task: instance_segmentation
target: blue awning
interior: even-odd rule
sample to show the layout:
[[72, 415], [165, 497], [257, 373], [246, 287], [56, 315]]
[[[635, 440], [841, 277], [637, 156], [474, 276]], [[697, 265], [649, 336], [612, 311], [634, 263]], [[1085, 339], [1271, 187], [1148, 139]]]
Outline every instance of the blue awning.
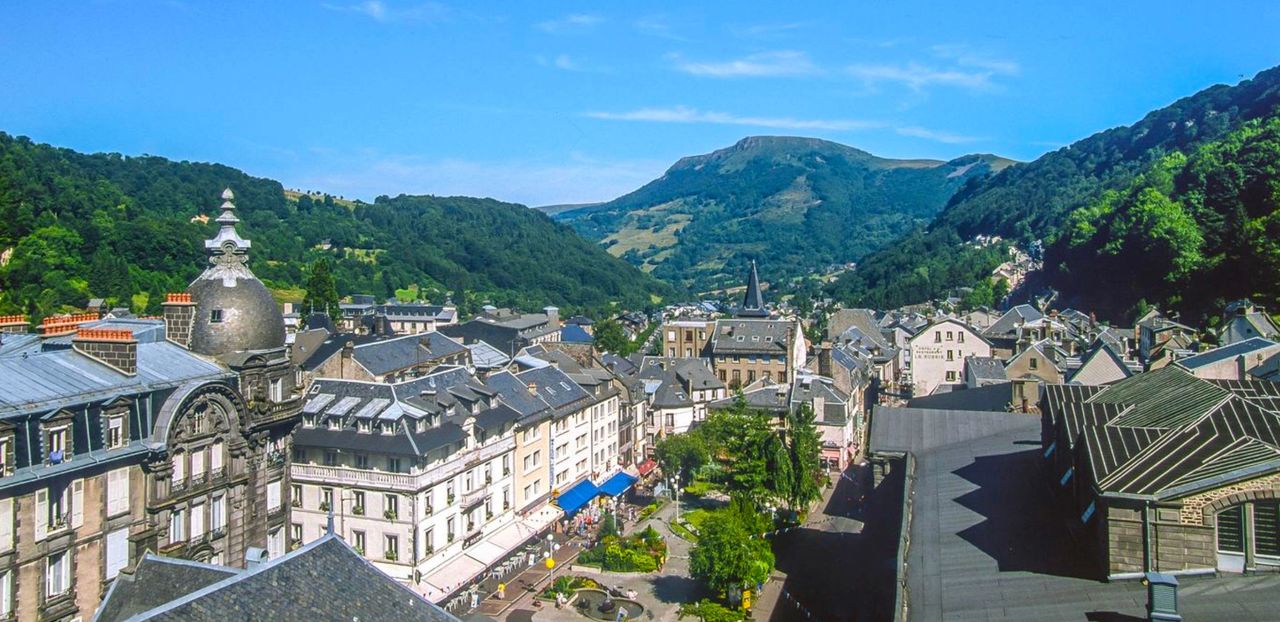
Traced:
[[558, 496], [555, 502], [564, 512], [566, 516], [571, 515], [581, 508], [584, 505], [599, 494], [599, 490], [588, 478], [563, 492]]
[[602, 484], [599, 488], [599, 494], [615, 497], [628, 490], [637, 480], [637, 478], [625, 472], [618, 472]]

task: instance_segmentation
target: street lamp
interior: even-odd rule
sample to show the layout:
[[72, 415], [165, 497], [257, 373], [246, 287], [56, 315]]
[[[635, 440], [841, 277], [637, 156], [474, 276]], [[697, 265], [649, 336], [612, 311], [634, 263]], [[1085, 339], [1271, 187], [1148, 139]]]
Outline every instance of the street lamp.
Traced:
[[548, 547], [546, 556], [549, 558], [553, 555], [553, 550], [554, 534], [548, 532], [547, 537]]
[[673, 476], [669, 481], [670, 485], [671, 485], [673, 498], [675, 502], [675, 517], [678, 522], [680, 511], [679, 504], [679, 479], [678, 474]]

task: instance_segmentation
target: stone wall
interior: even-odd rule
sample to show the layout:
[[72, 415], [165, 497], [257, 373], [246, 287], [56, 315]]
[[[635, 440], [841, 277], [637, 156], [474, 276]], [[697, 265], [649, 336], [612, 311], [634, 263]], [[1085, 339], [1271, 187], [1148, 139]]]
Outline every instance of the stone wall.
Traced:
[[1213, 516], [1220, 510], [1230, 505], [1247, 500], [1266, 498], [1280, 498], [1280, 473], [1274, 473], [1269, 475], [1228, 485], [1181, 499], [1179, 522], [1185, 525], [1199, 525], [1211, 528], [1215, 526]]
[[1120, 507], [1107, 507], [1108, 536], [1108, 574], [1142, 572], [1144, 563], [1144, 549], [1141, 512], [1133, 509]]

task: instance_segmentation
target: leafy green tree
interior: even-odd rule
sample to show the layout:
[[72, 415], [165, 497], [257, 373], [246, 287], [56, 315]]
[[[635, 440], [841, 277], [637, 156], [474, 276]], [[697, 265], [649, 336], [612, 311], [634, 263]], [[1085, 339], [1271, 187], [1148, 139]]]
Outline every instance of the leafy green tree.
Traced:
[[310, 274], [306, 287], [306, 295], [303, 302], [303, 307], [309, 312], [319, 312], [326, 313], [336, 322], [341, 320], [342, 315], [339, 303], [339, 296], [328, 259], [322, 258], [312, 263]]
[[735, 500], [728, 507], [711, 512], [700, 527], [698, 540], [690, 554], [690, 571], [693, 577], [701, 581], [713, 592], [722, 595], [764, 582], [774, 568], [775, 559], [769, 541], [763, 534], [769, 527], [768, 518], [757, 511], [749, 501]]
[[821, 497], [819, 481], [822, 472], [821, 465], [821, 436], [816, 427], [814, 413], [807, 403], [787, 415], [785, 425], [787, 440], [787, 455], [789, 459], [791, 481], [784, 496], [790, 508], [798, 510], [804, 508]]
[[731, 608], [708, 599], [704, 599], [693, 603], [686, 603], [681, 605], [678, 611], [678, 619], [683, 619], [687, 617], [693, 617], [698, 619], [702, 622], [738, 622], [744, 619], [745, 613], [738, 609]]
[[681, 478], [680, 485], [686, 483], [696, 471], [709, 461], [710, 456], [706, 444], [700, 434], [684, 434], [670, 435], [658, 441], [655, 447], [655, 456], [664, 473], [671, 477], [677, 475]]
[[596, 348], [604, 352], [609, 352], [624, 355], [630, 354], [632, 347], [631, 341], [627, 337], [621, 323], [612, 319], [607, 319], [594, 324], [594, 341]]

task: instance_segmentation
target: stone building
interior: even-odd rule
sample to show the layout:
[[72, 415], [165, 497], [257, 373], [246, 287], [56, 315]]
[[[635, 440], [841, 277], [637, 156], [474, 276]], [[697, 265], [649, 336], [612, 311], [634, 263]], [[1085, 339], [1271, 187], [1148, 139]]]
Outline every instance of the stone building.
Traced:
[[97, 319], [97, 314], [46, 319], [38, 335], [16, 333], [11, 322], [0, 342], [0, 618], [42, 622], [91, 619], [112, 579], [148, 551], [219, 564], [240, 565], [251, 546], [282, 556], [289, 508], [281, 499], [290, 484], [285, 460], [301, 403], [295, 389], [296, 374], [285, 353], [283, 319], [270, 294], [247, 267], [249, 241], [238, 236], [232, 193], [226, 190], [216, 237], [205, 242], [210, 265], [184, 292], [167, 297], [163, 320]]
[[732, 391], [751, 384], [758, 379], [785, 384], [795, 378], [797, 370], [806, 363], [807, 349], [801, 325], [798, 321], [773, 318], [764, 304], [754, 261], [748, 276], [747, 287], [742, 304], [735, 310], [733, 318], [716, 320], [707, 349], [708, 356], [721, 382]]
[[1280, 384], [1254, 380], [1214, 380], [1198, 378], [1180, 367], [1172, 366], [1136, 375], [1107, 386], [1047, 385], [1042, 397], [1043, 455], [1052, 480], [1046, 484], [1059, 491], [1066, 514], [1062, 519], [1094, 556], [1099, 574], [1113, 578], [1135, 577], [1146, 571], [1185, 573], [1280, 570], [1280, 389]]

